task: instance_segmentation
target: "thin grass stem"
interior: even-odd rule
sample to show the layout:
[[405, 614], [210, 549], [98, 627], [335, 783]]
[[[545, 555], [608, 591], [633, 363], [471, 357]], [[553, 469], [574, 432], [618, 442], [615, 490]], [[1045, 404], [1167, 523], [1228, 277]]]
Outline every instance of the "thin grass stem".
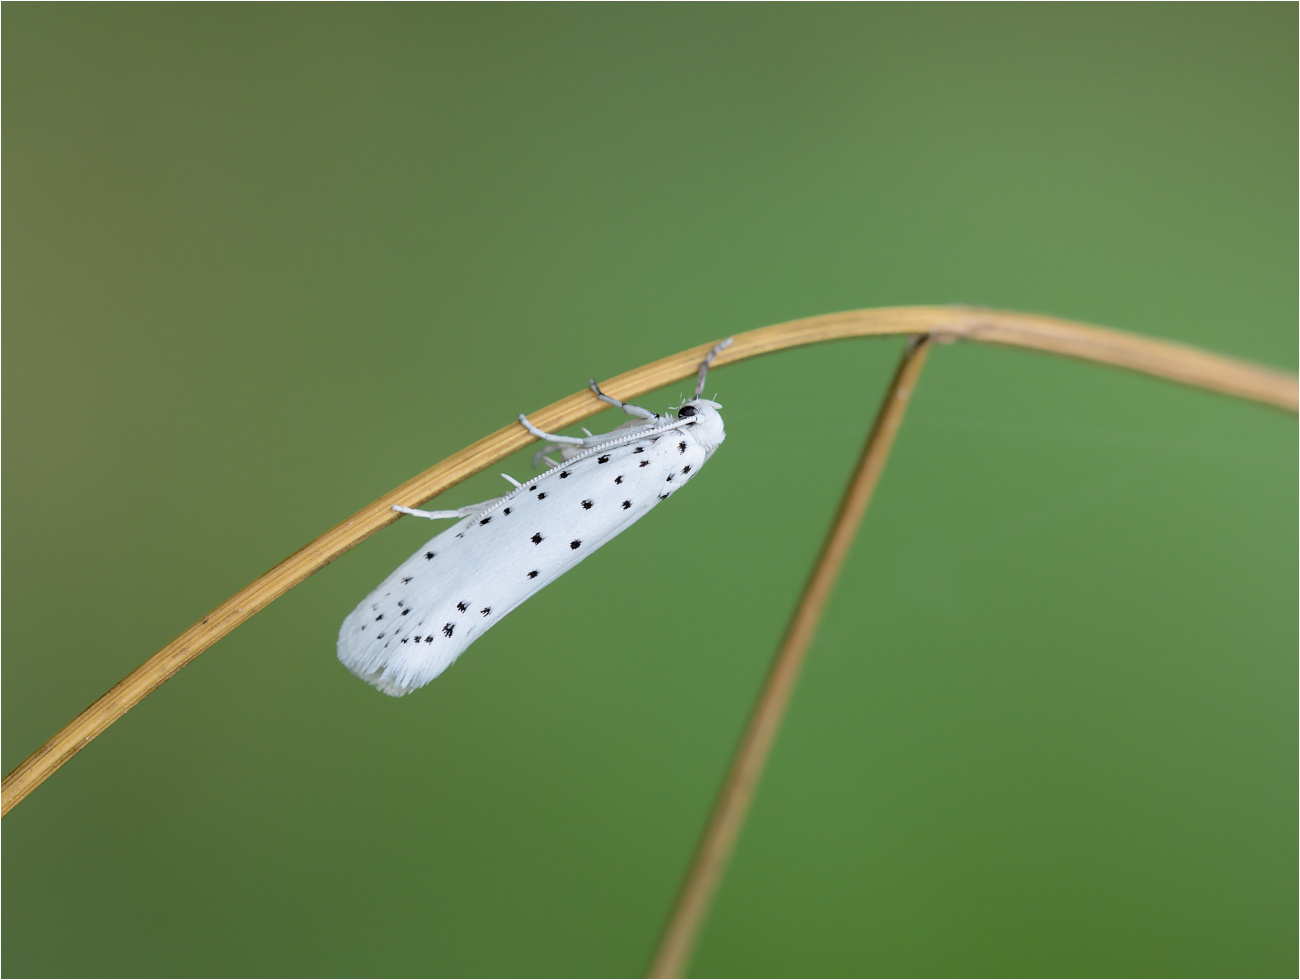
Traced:
[[909, 343], [887, 391], [813, 569], [750, 716], [651, 965], [649, 977], [679, 977], [684, 974], [719, 883], [728, 864], [818, 624], [881, 475], [929, 350], [929, 338], [923, 335]]

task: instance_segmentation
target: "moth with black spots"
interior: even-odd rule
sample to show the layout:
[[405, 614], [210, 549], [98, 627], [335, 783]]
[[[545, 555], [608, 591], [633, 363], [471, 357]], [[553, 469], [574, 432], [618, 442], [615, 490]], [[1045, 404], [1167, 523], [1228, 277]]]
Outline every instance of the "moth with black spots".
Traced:
[[[459, 520], [421, 548], [377, 587], [343, 622], [338, 639], [338, 658], [350, 671], [388, 695], [402, 696], [424, 685], [442, 673], [471, 644], [503, 616], [627, 528], [690, 481], [726, 438], [719, 404], [701, 396], [708, 367], [719, 352], [731, 344], [730, 337], [714, 347], [701, 363], [694, 396], [667, 418], [603, 394], [593, 380], [590, 387], [601, 400], [632, 416], [632, 420], [605, 434], [570, 437], [543, 432], [522, 415], [518, 418], [527, 431], [549, 443], [537, 454], [552, 468], [524, 485], [506, 476], [516, 488], [504, 496], [453, 511], [424, 511], [394, 506], [394, 510], [416, 517]], [[545, 455], [560, 448], [560, 462]]]

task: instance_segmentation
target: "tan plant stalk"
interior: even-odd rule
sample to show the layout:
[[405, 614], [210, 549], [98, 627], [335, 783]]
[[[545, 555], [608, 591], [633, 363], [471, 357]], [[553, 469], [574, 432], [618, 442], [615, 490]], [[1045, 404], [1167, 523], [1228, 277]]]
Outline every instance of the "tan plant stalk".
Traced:
[[[1295, 413], [1300, 393], [1295, 375], [1177, 344], [1062, 320], [1025, 314], [951, 307], [902, 307], [847, 312], [797, 320], [736, 335], [734, 344], [716, 359], [715, 368], [793, 347], [853, 337], [918, 334], [1028, 348], [1119, 367], [1268, 404]], [[306, 578], [397, 518], [391, 505], [417, 506], [527, 445], [533, 438], [513, 422], [418, 475], [342, 522], [235, 594], [124, 678], [6, 776], [0, 796], [0, 814], [4, 814], [122, 715], [223, 636]], [[602, 383], [603, 391], [626, 401], [691, 376], [710, 344], [704, 344], [633, 370]], [[585, 389], [528, 416], [539, 427], [552, 432], [586, 419], [606, 407]]]
[[815, 631], [882, 472], [929, 350], [928, 336], [921, 336], [908, 345], [884, 398], [819, 555], [753, 709], [647, 976], [659, 978], [682, 976], [694, 950], [698, 934], [735, 845]]

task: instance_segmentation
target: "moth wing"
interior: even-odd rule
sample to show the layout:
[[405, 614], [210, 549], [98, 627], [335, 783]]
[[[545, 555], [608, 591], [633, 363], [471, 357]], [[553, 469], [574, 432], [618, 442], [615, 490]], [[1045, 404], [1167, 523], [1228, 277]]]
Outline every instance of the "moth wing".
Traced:
[[399, 697], [429, 682], [448, 668], [471, 643], [509, 612], [643, 516], [666, 496], [664, 479], [676, 451], [646, 439], [563, 464], [525, 483], [488, 510], [464, 519], [436, 536], [384, 580], [343, 622], [338, 639], [338, 658], [350, 671], [387, 694]]

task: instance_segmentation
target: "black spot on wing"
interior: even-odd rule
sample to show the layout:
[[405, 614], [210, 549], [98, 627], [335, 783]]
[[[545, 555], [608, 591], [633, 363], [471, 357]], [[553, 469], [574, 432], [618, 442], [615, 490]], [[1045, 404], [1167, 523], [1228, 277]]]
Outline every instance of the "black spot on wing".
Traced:
[[593, 505], [593, 501], [589, 499], [581, 501], [581, 505], [584, 510], [590, 510]]
[[598, 464], [603, 464], [609, 462], [611, 457], [607, 454], [600, 457], [597, 459]]
[[615, 478], [615, 484], [621, 484], [623, 481], [623, 477], [624, 476], [620, 475]]
[[511, 512], [511, 508], [507, 507], [503, 510], [503, 515], [509, 515]]
[[434, 551], [429, 551], [424, 554], [425, 560], [430, 560], [437, 556]]
[[634, 454], [644, 453], [646, 451], [644, 446], [638, 446], [633, 450]]
[[641, 461], [639, 465], [641, 467], [645, 467], [651, 464], [649, 460], [644, 460], [646, 461]]
[[375, 617], [375, 621], [379, 621], [383, 619], [384, 617], [382, 613]]
[[559, 474], [559, 479], [565, 479], [569, 477], [571, 471], [565, 470]]
[[411, 611], [408, 607], [402, 611], [401, 615], [404, 616], [408, 615]]
[[434, 638], [431, 634], [425, 637], [424, 642], [428, 644], [432, 643]]
[[465, 601], [461, 601], [457, 603], [457, 609], [461, 612], [467, 611], [468, 607], [468, 603]]
[[445, 636], [449, 638], [454, 634], [454, 624], [448, 623], [442, 627], [442, 631]]
[[539, 545], [544, 539], [540, 532], [536, 532], [530, 539], [535, 545]]
[[581, 539], [576, 539], [570, 542], [570, 548], [573, 550], [577, 550], [581, 545]]
[[633, 503], [629, 500], [625, 500], [622, 504], [622, 509], [630, 509]]
[[671, 473], [666, 477], [666, 482], [672, 482], [674, 478], [675, 474]]
[[537, 498], [539, 501], [545, 499], [547, 495], [544, 491], [543, 493], [539, 493]]
[[413, 577], [405, 577], [401, 579], [402, 584], [409, 584], [413, 579]]
[[688, 474], [692, 468], [690, 464], [688, 464], [683, 467], [682, 474]]
[[490, 517], [484, 517], [479, 523], [480, 527], [487, 524], [490, 523], [491, 519]]
[[687, 444], [684, 440], [679, 442], [677, 447], [680, 454], [684, 454], [687, 448]]
[[485, 607], [480, 610], [482, 616], [487, 617], [491, 611], [491, 607]]
[[540, 573], [536, 570], [528, 572], [527, 577], [530, 579], [535, 579], [538, 575]]

